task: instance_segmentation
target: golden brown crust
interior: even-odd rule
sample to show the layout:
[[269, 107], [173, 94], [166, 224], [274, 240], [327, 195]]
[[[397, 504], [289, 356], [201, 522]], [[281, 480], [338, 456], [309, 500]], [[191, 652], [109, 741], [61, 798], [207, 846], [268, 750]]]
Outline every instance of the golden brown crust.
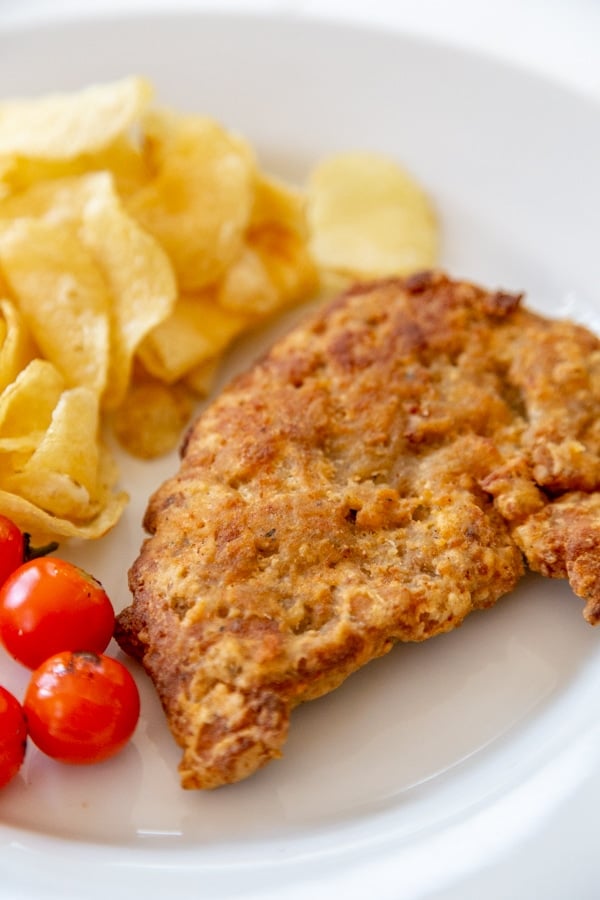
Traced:
[[574, 591], [586, 600], [584, 615], [591, 625], [600, 623], [600, 494], [596, 492], [591, 494], [575, 491], [566, 493], [532, 515], [514, 529], [514, 536], [532, 569], [546, 576], [556, 578], [568, 578]]
[[197, 420], [186, 439], [180, 471], [154, 493], [144, 523], [151, 534], [129, 574], [134, 604], [119, 617], [118, 640], [140, 659], [155, 682], [173, 733], [182, 747], [181, 781], [187, 788], [206, 788], [241, 779], [281, 753], [293, 706], [331, 690], [365, 662], [388, 651], [396, 641], [419, 641], [456, 627], [472, 609], [487, 607], [513, 588], [523, 572], [523, 554], [539, 572], [569, 579], [586, 600], [589, 620], [597, 621], [600, 602], [597, 592], [600, 354], [598, 339], [577, 326], [552, 323], [522, 308], [519, 295], [493, 292], [431, 272], [405, 281], [391, 280], [353, 288], [284, 338], [248, 372], [240, 376]]

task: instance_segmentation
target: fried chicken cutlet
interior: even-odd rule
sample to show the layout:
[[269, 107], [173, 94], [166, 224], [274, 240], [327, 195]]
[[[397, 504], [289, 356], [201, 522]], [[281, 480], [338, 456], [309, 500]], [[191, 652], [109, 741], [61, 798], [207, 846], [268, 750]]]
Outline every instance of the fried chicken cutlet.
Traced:
[[144, 521], [150, 536], [129, 573], [133, 602], [118, 618], [117, 638], [124, 649], [139, 658], [155, 683], [173, 734], [183, 750], [179, 776], [185, 788], [211, 788], [244, 778], [281, 753], [294, 706], [336, 688], [352, 672], [401, 641], [420, 641], [457, 627], [471, 610], [489, 607], [516, 585], [526, 566], [551, 577], [566, 578], [585, 602], [585, 615], [593, 625], [600, 619], [600, 340], [580, 325], [546, 319], [523, 308], [520, 296], [451, 280], [438, 272], [353, 287], [289, 333], [246, 373], [238, 377], [199, 417], [185, 439], [180, 470], [152, 495]]

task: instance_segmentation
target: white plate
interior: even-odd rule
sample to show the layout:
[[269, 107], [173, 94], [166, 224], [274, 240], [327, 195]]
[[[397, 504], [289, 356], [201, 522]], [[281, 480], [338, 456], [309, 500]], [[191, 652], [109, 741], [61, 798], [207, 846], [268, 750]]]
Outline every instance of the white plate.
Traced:
[[[150, 686], [136, 668], [143, 695], [143, 717], [133, 742], [120, 757], [96, 769], [63, 768], [30, 751], [21, 776], [0, 795], [0, 897], [21, 898], [191, 897], [438, 898], [592, 898], [596, 892], [596, 827], [600, 796], [600, 732], [596, 710], [600, 672], [600, 636], [582, 621], [580, 601], [561, 583], [532, 578], [490, 612], [473, 616], [460, 631], [419, 646], [404, 646], [358, 673], [336, 692], [295, 712], [286, 757], [242, 784], [207, 794], [181, 792], [175, 771], [178, 756]], [[554, 85], [479, 57], [395, 35], [300, 21], [224, 16], [167, 15], [0, 33], [0, 85], [5, 96], [64, 89], [137, 71], [154, 78], [163, 101], [213, 115], [252, 139], [264, 162], [283, 175], [302, 178], [310, 164], [329, 151], [359, 147], [393, 153], [421, 178], [436, 200], [444, 230], [443, 263], [455, 274], [511, 289], [527, 289], [530, 304], [551, 314], [566, 312], [599, 329], [600, 108]], [[141, 540], [140, 519], [148, 493], [176, 464], [171, 458], [151, 466], [123, 460], [123, 482], [134, 496], [124, 520], [107, 540], [69, 553], [103, 580], [118, 607], [128, 602], [125, 574]], [[19, 693], [25, 673], [2, 655], [1, 680]], [[258, 351], [260, 340], [227, 361], [226, 376]]]

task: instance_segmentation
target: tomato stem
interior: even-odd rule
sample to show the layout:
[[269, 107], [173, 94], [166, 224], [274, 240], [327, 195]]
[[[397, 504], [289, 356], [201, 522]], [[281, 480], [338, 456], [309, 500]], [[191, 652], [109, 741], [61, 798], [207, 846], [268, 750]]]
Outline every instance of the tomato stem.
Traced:
[[31, 537], [29, 533], [23, 532], [23, 541], [24, 553], [23, 551], [24, 562], [45, 556], [57, 550], [60, 545], [54, 541], [39, 547], [32, 547], [30, 541], [31, 541]]

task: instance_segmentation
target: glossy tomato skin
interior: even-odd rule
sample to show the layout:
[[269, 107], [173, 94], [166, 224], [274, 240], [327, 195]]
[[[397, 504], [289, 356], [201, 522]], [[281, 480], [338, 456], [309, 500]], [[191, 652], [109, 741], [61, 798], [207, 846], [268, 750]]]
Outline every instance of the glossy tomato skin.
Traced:
[[63, 560], [52, 557], [42, 557], [23, 564], [0, 586], [0, 639], [9, 653], [18, 661], [32, 670], [58, 651], [83, 649], [99, 653], [105, 650], [113, 634], [115, 617], [111, 602], [100, 583], [79, 568]]
[[2, 585], [11, 574], [23, 563], [25, 556], [25, 539], [23, 534], [19, 528], [7, 517], [0, 515], [0, 585]]
[[113, 756], [123, 748], [132, 736], [139, 718], [140, 700], [136, 683], [127, 669], [116, 659], [101, 654], [68, 651], [57, 654], [47, 660], [33, 673], [25, 696], [24, 707], [30, 737], [42, 752], [61, 762], [71, 764], [89, 764], [101, 762]]
[[0, 686], [0, 789], [9, 783], [17, 774], [23, 762], [25, 754], [27, 734], [27, 727], [24, 712], [19, 702], [9, 691]]

